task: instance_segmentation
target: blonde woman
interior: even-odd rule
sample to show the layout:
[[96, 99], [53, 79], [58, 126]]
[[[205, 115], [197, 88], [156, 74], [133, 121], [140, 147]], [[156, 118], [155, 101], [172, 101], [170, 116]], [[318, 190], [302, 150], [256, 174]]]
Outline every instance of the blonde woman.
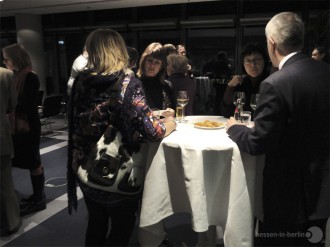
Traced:
[[[98, 29], [89, 34], [86, 41], [86, 50], [90, 56], [86, 68], [74, 82], [69, 105], [69, 141], [68, 164], [68, 178], [69, 212], [77, 207], [76, 188], [77, 181], [83, 193], [89, 216], [85, 242], [86, 246], [127, 246], [135, 224], [137, 210], [143, 187], [143, 177], [134, 177], [137, 179], [129, 180], [134, 175], [129, 169], [124, 177], [119, 177], [120, 171], [126, 168], [122, 161], [128, 162], [132, 155], [139, 150], [141, 137], [151, 141], [156, 141], [167, 135], [176, 128], [175, 121], [170, 121], [163, 123], [153, 117], [150, 109], [146, 102], [144, 92], [140, 81], [136, 78], [127, 73], [128, 62], [129, 58], [124, 40], [117, 32], [109, 29]], [[109, 165], [110, 168], [105, 179], [108, 185], [103, 184], [87, 175], [84, 169], [88, 169], [91, 158], [96, 165], [101, 160], [105, 166]], [[111, 156], [105, 148], [112, 145], [118, 148]], [[121, 137], [121, 147], [116, 146], [114, 138]], [[108, 234], [109, 225], [111, 217], [111, 230]], [[103, 159], [98, 159], [99, 154]], [[88, 174], [93, 174], [90, 169]], [[99, 146], [102, 140], [102, 147]]]

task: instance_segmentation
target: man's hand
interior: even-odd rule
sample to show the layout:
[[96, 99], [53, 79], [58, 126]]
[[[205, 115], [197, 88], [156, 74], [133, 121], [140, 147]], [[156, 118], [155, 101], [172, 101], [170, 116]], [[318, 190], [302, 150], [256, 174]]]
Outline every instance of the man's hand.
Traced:
[[235, 119], [234, 117], [230, 117], [226, 124], [226, 131], [232, 126], [238, 124], [239, 124]]

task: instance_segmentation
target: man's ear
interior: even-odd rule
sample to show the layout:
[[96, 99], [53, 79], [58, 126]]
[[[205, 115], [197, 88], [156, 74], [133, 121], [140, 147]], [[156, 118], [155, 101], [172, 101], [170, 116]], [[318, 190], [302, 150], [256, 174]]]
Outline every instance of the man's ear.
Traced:
[[275, 46], [275, 44], [274, 40], [272, 38], [268, 38], [268, 45], [271, 51], [274, 52], [276, 44]]

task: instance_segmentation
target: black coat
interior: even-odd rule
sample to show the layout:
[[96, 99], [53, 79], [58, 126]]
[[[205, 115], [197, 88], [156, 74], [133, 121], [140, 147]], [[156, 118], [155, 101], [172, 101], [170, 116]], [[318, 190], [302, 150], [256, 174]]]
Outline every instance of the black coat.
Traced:
[[240, 149], [253, 155], [266, 154], [265, 166], [263, 174], [263, 187], [264, 223], [272, 224], [283, 230], [291, 224], [299, 224], [308, 220], [330, 217], [329, 153], [329, 66], [307, 57], [300, 52], [285, 62], [283, 68], [270, 76], [261, 83], [260, 96], [255, 114], [255, 128], [250, 129], [244, 126], [234, 125], [228, 131], [229, 136], [236, 142]]

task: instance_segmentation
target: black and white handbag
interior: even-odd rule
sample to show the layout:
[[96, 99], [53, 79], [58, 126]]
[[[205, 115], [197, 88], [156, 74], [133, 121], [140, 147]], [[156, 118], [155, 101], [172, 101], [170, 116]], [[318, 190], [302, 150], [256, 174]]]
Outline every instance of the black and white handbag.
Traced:
[[[86, 164], [79, 166], [77, 173], [77, 175], [81, 181], [90, 187], [111, 192], [126, 194], [136, 194], [141, 192], [143, 186], [144, 172], [144, 168], [139, 164], [134, 164], [132, 157], [133, 153], [129, 152], [128, 146], [122, 142], [122, 136], [119, 130], [110, 123], [101, 137], [91, 151]], [[129, 82], [130, 77], [126, 76], [123, 82], [125, 88]]]

